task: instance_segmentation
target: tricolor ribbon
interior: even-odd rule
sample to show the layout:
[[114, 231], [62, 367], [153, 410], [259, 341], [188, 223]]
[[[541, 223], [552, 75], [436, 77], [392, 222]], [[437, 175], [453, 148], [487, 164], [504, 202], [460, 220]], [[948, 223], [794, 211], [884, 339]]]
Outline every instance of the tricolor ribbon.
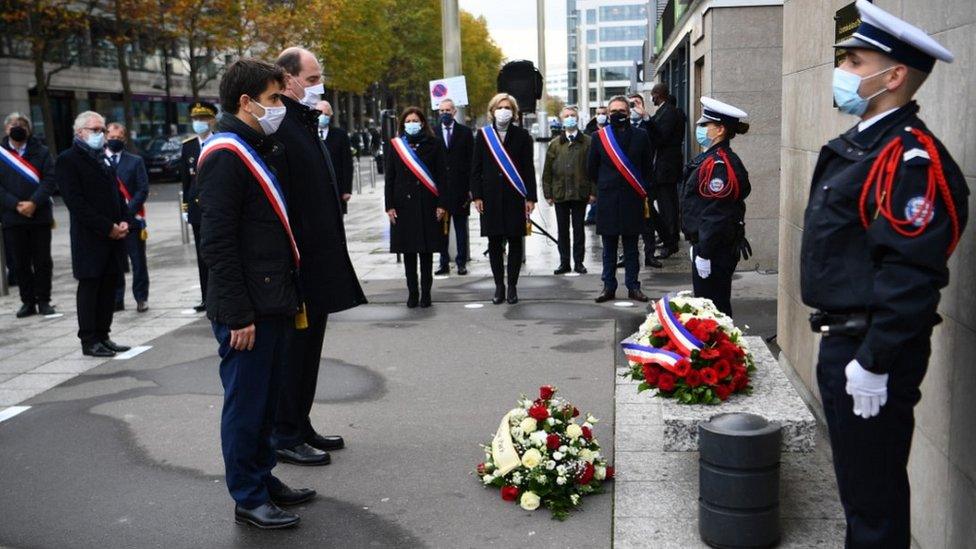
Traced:
[[693, 351], [700, 350], [704, 347], [704, 343], [691, 334], [687, 329], [679, 320], [671, 309], [669, 297], [666, 295], [655, 303], [655, 309], [658, 319], [669, 338], [683, 356], [690, 356]]
[[0, 145], [0, 158], [16, 172], [20, 174], [34, 185], [40, 185], [41, 173], [29, 162], [18, 154], [5, 148]]
[[416, 153], [409, 145], [404, 137], [396, 137], [391, 140], [393, 148], [406, 166], [435, 197], [439, 195], [439, 190], [429, 170]]
[[639, 197], [646, 200], [648, 195], [641, 181], [640, 173], [622, 150], [617, 142], [612, 130], [610, 126], [606, 126], [597, 132], [605, 151], [608, 156], [621, 175], [633, 189]]
[[527, 191], [524, 183], [508, 153], [505, 149], [494, 127], [489, 125], [481, 127], [481, 130], [489, 149], [496, 163], [499, 167], [514, 190], [524, 198], [527, 196]]
[[287, 213], [287, 207], [282, 190], [276, 178], [257, 153], [241, 138], [232, 132], [220, 132], [213, 135], [204, 143], [197, 162], [198, 170], [212, 153], [219, 150], [228, 150], [236, 154], [258, 182], [285, 230], [291, 246], [296, 267], [300, 264], [300, 254], [290, 224]]
[[[131, 203], [133, 197], [122, 180], [122, 179], [116, 176], [117, 185], [127, 204]], [[145, 205], [143, 204], [136, 213], [135, 218], [141, 222], [145, 227], [146, 221]]]
[[647, 364], [651, 363], [656, 364], [669, 371], [675, 373], [676, 364], [684, 358], [681, 355], [668, 351], [654, 347], [641, 345], [634, 343], [622, 343], [621, 346], [625, 355], [629, 361], [641, 364]]

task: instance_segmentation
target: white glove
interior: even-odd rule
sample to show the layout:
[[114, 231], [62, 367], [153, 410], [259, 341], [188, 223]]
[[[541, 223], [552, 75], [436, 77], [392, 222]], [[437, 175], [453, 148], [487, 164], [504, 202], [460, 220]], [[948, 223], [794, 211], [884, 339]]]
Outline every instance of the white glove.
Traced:
[[852, 360], [845, 368], [845, 373], [847, 381], [846, 392], [853, 397], [853, 413], [866, 419], [879, 415], [880, 408], [886, 404], [887, 398], [887, 388], [888, 374], [875, 374], [864, 369], [856, 360]]
[[701, 279], [706, 279], [710, 276], [711, 272], [711, 263], [709, 259], [706, 259], [699, 256], [694, 260], [697, 271]]
[[188, 213], [186, 212], [184, 212], [180, 214], [184, 223], [188, 223]]
[[689, 259], [693, 261], [694, 259], [694, 250], [693, 246], [689, 246]]

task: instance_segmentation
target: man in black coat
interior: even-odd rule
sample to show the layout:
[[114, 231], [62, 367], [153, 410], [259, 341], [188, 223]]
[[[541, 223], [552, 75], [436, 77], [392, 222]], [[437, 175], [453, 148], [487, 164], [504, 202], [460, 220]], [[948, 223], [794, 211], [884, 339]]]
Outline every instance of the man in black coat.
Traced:
[[206, 293], [208, 282], [208, 269], [201, 259], [200, 246], [200, 227], [201, 219], [199, 201], [199, 192], [196, 182], [196, 164], [200, 154], [202, 143], [211, 136], [216, 121], [217, 109], [212, 103], [198, 102], [192, 106], [190, 113], [193, 130], [196, 135], [183, 142], [181, 151], [180, 168], [183, 197], [182, 207], [185, 221], [190, 224], [193, 234], [201, 292], [201, 302], [193, 308], [198, 312], [206, 311]]
[[667, 258], [677, 252], [680, 233], [679, 216], [678, 184], [681, 180], [683, 165], [683, 142], [686, 131], [685, 124], [686, 120], [685, 115], [676, 105], [672, 104], [666, 83], [658, 83], [651, 90], [652, 102], [659, 107], [652, 118], [653, 129], [656, 133], [655, 140], [658, 145], [655, 156], [653, 185], [659, 213], [659, 222], [655, 227], [662, 241], [662, 248], [655, 257], [659, 259]]
[[[105, 160], [117, 179], [126, 201], [124, 217], [131, 229], [124, 241], [132, 272], [133, 292], [137, 305], [137, 312], [142, 313], [148, 310], [149, 279], [146, 252], [147, 232], [144, 206], [149, 190], [148, 176], [143, 159], [139, 156], [124, 150], [127, 137], [126, 128], [121, 124], [113, 122], [107, 125], [107, 146], [105, 150]], [[123, 274], [119, 279], [115, 299], [115, 311], [124, 310], [125, 278]]]
[[5, 238], [10, 241], [13, 257], [9, 258], [15, 267], [22, 305], [15, 316], [21, 318], [38, 313], [47, 315], [56, 313], [50, 304], [53, 263], [51, 256], [51, 231], [53, 220], [51, 195], [55, 189], [54, 162], [46, 146], [31, 135], [31, 122], [27, 116], [16, 112], [6, 116], [4, 127], [6, 136], [2, 141], [0, 155], [0, 218]]
[[286, 86], [282, 99], [288, 110], [276, 137], [284, 146], [286, 163], [289, 167], [288, 195], [291, 206], [289, 215], [301, 255], [300, 287], [307, 309], [308, 329], [296, 332], [289, 354], [289, 368], [284, 383], [275, 421], [274, 436], [279, 460], [300, 465], [322, 465], [331, 461], [328, 451], [344, 448], [342, 436], [320, 436], [311, 425], [309, 415], [314, 399], [324, 337], [328, 315], [367, 303], [348, 253], [337, 177], [329, 154], [317, 132], [319, 111], [309, 108], [318, 102], [322, 89], [321, 67], [312, 52], [299, 48], [288, 48], [275, 61], [286, 72]]
[[651, 172], [653, 156], [650, 142], [645, 131], [632, 125], [628, 119], [628, 100], [622, 96], [616, 96], [608, 103], [611, 125], [601, 131], [612, 132], [620, 148], [637, 172], [644, 196], [640, 195], [624, 177], [608, 154], [599, 133], [595, 134], [590, 149], [587, 169], [591, 180], [596, 181], [598, 198], [597, 231], [603, 242], [603, 292], [595, 299], [599, 303], [614, 299], [617, 286], [616, 274], [618, 241], [622, 240], [625, 269], [625, 281], [630, 299], [642, 302], [649, 301], [640, 289], [639, 273], [638, 238], [647, 231], [647, 220], [645, 213], [648, 207], [646, 179], [642, 176]]
[[55, 165], [56, 180], [70, 214], [70, 233], [73, 275], [78, 280], [77, 303], [79, 330], [78, 334], [85, 356], [110, 357], [130, 349], [110, 341], [109, 336], [113, 315], [115, 290], [119, 275], [124, 271], [125, 257], [124, 239], [129, 233], [128, 223], [124, 220], [125, 202], [110, 168], [105, 164], [102, 149], [105, 139], [105, 124], [103, 116], [91, 111], [85, 111], [77, 116], [74, 123], [75, 136], [71, 147], [60, 154]]
[[347, 213], [348, 203], [352, 196], [352, 185], [354, 174], [354, 170], [351, 143], [347, 131], [333, 124], [334, 113], [330, 102], [322, 100], [317, 103], [315, 109], [319, 111], [318, 120], [318, 130], [319, 138], [323, 141], [332, 161], [336, 178], [339, 183], [342, 213]]
[[[439, 104], [440, 121], [436, 124], [432, 124], [435, 135], [447, 148], [447, 185], [452, 199], [447, 212], [453, 219], [457, 247], [455, 259], [459, 276], [467, 274], [466, 264], [469, 260], [469, 232], [468, 223], [471, 203], [470, 186], [471, 168], [474, 140], [472, 129], [454, 120], [457, 110], [452, 100], [446, 99]], [[440, 255], [440, 268], [435, 274], [449, 274], [450, 259], [449, 240], [445, 244], [445, 249]]]
[[[644, 174], [646, 181], [650, 186], [649, 190], [650, 194], [649, 199], [650, 208], [649, 215], [646, 220], [646, 229], [642, 235], [644, 243], [645, 266], [660, 268], [664, 266], [655, 256], [655, 233], [663, 223], [661, 216], [654, 206], [657, 190], [657, 186], [653, 179], [653, 170]], [[656, 125], [651, 116], [647, 114], [643, 96], [639, 93], [633, 93], [628, 96], [630, 109], [629, 118], [631, 125], [646, 132], [651, 148], [652, 166], [654, 156], [659, 144], [657, 140], [658, 132]]]

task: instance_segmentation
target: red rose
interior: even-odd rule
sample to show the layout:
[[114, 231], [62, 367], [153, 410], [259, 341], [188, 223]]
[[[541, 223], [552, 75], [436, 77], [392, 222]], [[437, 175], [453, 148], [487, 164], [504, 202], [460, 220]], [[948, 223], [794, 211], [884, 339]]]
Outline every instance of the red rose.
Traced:
[[529, 409], [528, 414], [529, 416], [538, 421], [542, 421], [546, 420], [549, 416], [549, 412], [547, 407], [543, 405], [539, 404], [535, 404]]
[[715, 387], [715, 392], [719, 399], [723, 401], [727, 400], [733, 390], [732, 386], [723, 384], [721, 384]]
[[609, 481], [609, 480], [613, 480], [615, 473], [614, 467], [610, 466], [606, 466], [606, 474], [605, 479]]
[[643, 368], [643, 373], [645, 382], [654, 387], [657, 384], [659, 375], [659, 369], [649, 364], [645, 364]]
[[550, 385], [545, 385], [540, 387], [540, 399], [544, 401], [550, 400], [555, 393], [556, 389]]
[[652, 337], [656, 338], [660, 338], [664, 339], [668, 338], [667, 332], [662, 328], [662, 329], [652, 332]]
[[519, 489], [515, 486], [508, 485], [503, 487], [502, 487], [500, 492], [503, 500], [513, 502], [517, 500], [519, 492]]
[[482, 476], [485, 474], [485, 464], [480, 462], [477, 466], [476, 470], [479, 475]]
[[578, 417], [580, 413], [580, 411], [574, 406], [573, 408], [572, 417]]
[[547, 448], [550, 450], [554, 450], [558, 449], [561, 444], [561, 440], [558, 434], [548, 434], [546, 441]]
[[732, 384], [736, 391], [740, 390], [744, 388], [748, 385], [748, 376], [744, 374], [740, 373], [736, 373], [733, 377]]
[[661, 391], [668, 392], [675, 390], [675, 378], [673, 374], [667, 373], [661, 373], [658, 380], [658, 387]]
[[733, 375], [748, 375], [748, 370], [742, 363], [737, 363], [732, 365], [732, 371]]
[[674, 367], [674, 374], [680, 377], [685, 377], [691, 369], [691, 363], [686, 359], [683, 358], [677, 362]]
[[714, 368], [719, 379], [724, 379], [731, 374], [732, 368], [727, 359], [720, 359], [713, 364], [713, 368]]
[[710, 319], [701, 319], [699, 324], [701, 328], [708, 332], [714, 332], [718, 330], [718, 324], [716, 320]]
[[700, 372], [696, 370], [690, 370], [684, 378], [687, 385], [692, 388], [697, 387], [702, 384], [702, 377]]
[[710, 367], [707, 367], [700, 370], [702, 381], [707, 384], [713, 386], [717, 385], [719, 379], [716, 370]]
[[595, 472], [595, 468], [592, 463], [586, 462], [584, 469], [577, 479], [578, 484], [583, 485], [589, 484], [592, 480]]
[[714, 348], [705, 348], [700, 351], [699, 356], [702, 360], [706, 360], [710, 361], [719, 358], [721, 355], [720, 351]]
[[581, 430], [582, 430], [582, 437], [586, 440], [588, 441], [592, 439], [593, 433], [592, 435], [592, 431], [591, 427], [583, 426]]

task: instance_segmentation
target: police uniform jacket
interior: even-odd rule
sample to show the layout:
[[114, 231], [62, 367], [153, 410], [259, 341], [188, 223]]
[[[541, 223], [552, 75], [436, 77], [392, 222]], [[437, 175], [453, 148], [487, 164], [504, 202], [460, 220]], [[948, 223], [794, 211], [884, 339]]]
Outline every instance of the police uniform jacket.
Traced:
[[[471, 128], [455, 121], [452, 129], [450, 143], [447, 147], [446, 166], [447, 181], [446, 186], [450, 189], [451, 201], [447, 209], [449, 214], [459, 216], [468, 216], [470, 212], [470, 185], [474, 136]], [[443, 143], [444, 137], [442, 124], [438, 122], [434, 127], [435, 136]]]
[[441, 251], [446, 242], [444, 222], [436, 219], [436, 208], [446, 208], [452, 203], [451, 190], [446, 183], [446, 152], [442, 143], [435, 137], [422, 133], [417, 136], [408, 136], [408, 142], [434, 179], [440, 194], [435, 196], [406, 165], [390, 143], [386, 144], [385, 171], [385, 210], [396, 209], [397, 216], [395, 224], [391, 225], [390, 236], [390, 251], [394, 253], [432, 253]]
[[[647, 232], [647, 221], [644, 215], [645, 202], [621, 174], [607, 154], [598, 134], [594, 134], [588, 155], [587, 170], [590, 179], [596, 182], [597, 233], [601, 235], [639, 235]], [[634, 127], [629, 122], [622, 126], [606, 126], [612, 130], [621, 149], [640, 173], [645, 191], [650, 191], [651, 184], [649, 177], [652, 172], [653, 152], [646, 132], [642, 129]]]
[[473, 199], [483, 199], [484, 212], [481, 217], [481, 235], [487, 237], [493, 236], [520, 237], [525, 235], [527, 219], [525, 210], [526, 201], [537, 202], [537, 193], [532, 138], [528, 131], [510, 123], [502, 143], [524, 183], [527, 193], [525, 199], [513, 188], [494, 159], [487, 143], [480, 130], [475, 139], [472, 167], [471, 190]]
[[197, 177], [197, 162], [201, 148], [200, 138], [195, 136], [183, 142], [181, 152], [180, 169], [183, 197], [183, 203], [187, 205], [188, 220], [191, 225], [199, 226], [201, 220], [199, 204], [199, 192], [196, 181]]
[[[32, 136], [27, 141], [24, 157], [41, 175], [39, 185], [35, 184], [5, 162], [0, 162], [0, 201], [2, 205], [0, 212], [0, 223], [6, 227], [22, 225], [52, 225], [53, 217], [51, 197], [56, 187], [54, 175], [54, 161], [47, 147], [39, 140]], [[32, 201], [37, 206], [32, 217], [26, 217], [17, 212], [16, 205], [22, 201]], [[9, 144], [9, 137], [4, 137], [0, 145], [17, 155]]]
[[[917, 336], [927, 336], [940, 319], [936, 313], [941, 289], [949, 283], [948, 254], [966, 225], [969, 193], [963, 174], [944, 146], [932, 135], [917, 115], [918, 107], [914, 100], [860, 132], [857, 126], [825, 145], [821, 150], [813, 176], [805, 217], [801, 253], [801, 287], [803, 303], [829, 313], [869, 313], [869, 327], [856, 357], [861, 366], [876, 373], [885, 372], [901, 352], [900, 346]], [[873, 184], [864, 190], [871, 169], [887, 146], [898, 139], [902, 144], [893, 160], [894, 175], [890, 189], [881, 187], [881, 210]], [[940, 166], [945, 186], [935, 185], [934, 195], [928, 196], [930, 169]], [[882, 210], [890, 212], [900, 223], [889, 220]]]
[[730, 140], [723, 140], [696, 157], [686, 166], [681, 191], [681, 214], [682, 230], [687, 240], [693, 244], [695, 255], [707, 259], [724, 259], [737, 256], [740, 239], [744, 237], [745, 200], [751, 190], [748, 173], [737, 154], [732, 150]]

